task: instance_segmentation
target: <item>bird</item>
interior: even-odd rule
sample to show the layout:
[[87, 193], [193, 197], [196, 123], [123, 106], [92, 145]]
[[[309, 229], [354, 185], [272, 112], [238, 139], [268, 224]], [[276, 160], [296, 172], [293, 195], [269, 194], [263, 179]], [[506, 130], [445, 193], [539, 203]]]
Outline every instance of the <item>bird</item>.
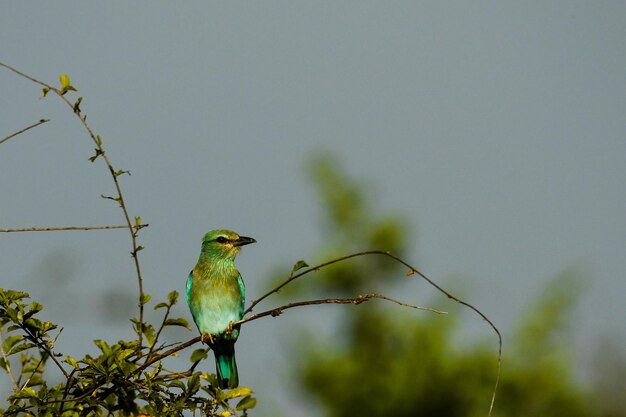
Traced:
[[231, 324], [243, 319], [245, 298], [245, 286], [240, 273], [233, 263], [242, 246], [257, 242], [254, 238], [242, 236], [232, 230], [221, 229], [210, 231], [204, 235], [199, 260], [188, 276], [186, 288], [186, 298], [192, 317], [201, 335], [201, 340], [214, 351], [218, 386], [222, 389], [234, 389], [240, 384], [235, 357], [234, 345], [239, 335], [240, 325]]

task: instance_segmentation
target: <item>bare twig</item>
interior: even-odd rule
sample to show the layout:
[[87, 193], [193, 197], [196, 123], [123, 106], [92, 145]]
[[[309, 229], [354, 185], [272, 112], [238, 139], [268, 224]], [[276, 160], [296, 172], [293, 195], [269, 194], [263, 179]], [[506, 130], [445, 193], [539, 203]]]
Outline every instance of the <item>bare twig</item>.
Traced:
[[336, 298], [320, 299], [289, 303], [279, 307], [256, 314], [252, 315], [233, 323], [233, 325], [238, 325], [268, 316], [276, 317], [282, 314], [284, 310], [292, 308], [311, 305], [330, 304], [349, 304], [358, 305], [371, 299], [381, 299], [406, 307], [441, 314], [447, 314], [447, 312], [427, 307], [423, 307], [402, 302], [381, 294], [366, 294], [353, 298]]
[[4, 143], [5, 142], [14, 137], [42, 124], [46, 123], [50, 121], [49, 119], [40, 119], [39, 121], [20, 130], [12, 134], [7, 136], [4, 138], [0, 140], [0, 144]]
[[78, 102], [74, 103], [70, 102], [65, 95], [66, 91], [60, 90], [52, 86], [22, 72], [4, 63], [0, 62], [1, 66], [45, 88], [49, 92], [55, 93], [64, 103], [70, 107], [90, 136], [96, 147], [96, 157], [102, 157], [105, 162], [110, 173], [116, 189], [117, 195], [114, 199], [121, 207], [131, 237], [132, 247], [131, 255], [134, 261], [138, 283], [139, 295], [139, 320], [140, 324], [137, 329], [138, 333], [138, 349], [141, 350], [143, 336], [142, 327], [144, 315], [144, 299], [143, 282], [141, 270], [138, 258], [138, 253], [141, 248], [137, 243], [137, 236], [139, 228], [134, 228], [123, 195], [118, 179], [119, 174], [114, 168], [103, 148], [101, 139], [94, 132], [86, 121], [86, 116], [82, 116]]
[[154, 340], [149, 349], [147, 356], [149, 358], [154, 350], [159, 338], [161, 333], [165, 326], [165, 324], [169, 316], [171, 309], [171, 305], [168, 305], [161, 324], [155, 336]]
[[[40, 227], [20, 228], [0, 229], [0, 233], [27, 232], [59, 231], [81, 231], [98, 230], [121, 229], [127, 229], [130, 227], [127, 225], [111, 225], [109, 226], [77, 226], [55, 227]], [[140, 229], [148, 226], [148, 224], [143, 224], [138, 226], [130, 226], [135, 229]]]

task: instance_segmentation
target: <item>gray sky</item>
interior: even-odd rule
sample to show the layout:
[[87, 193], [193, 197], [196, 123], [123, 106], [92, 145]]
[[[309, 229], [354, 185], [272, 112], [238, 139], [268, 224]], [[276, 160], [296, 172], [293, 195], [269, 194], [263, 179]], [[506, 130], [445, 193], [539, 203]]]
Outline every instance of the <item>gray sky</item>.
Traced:
[[[251, 299], [268, 287], [264, 279], [275, 265], [310, 259], [323, 238], [318, 207], [303, 168], [308, 152], [323, 149], [337, 154], [351, 176], [373, 183], [372, 195], [382, 208], [406, 215], [417, 237], [408, 257], [433, 279], [463, 291], [507, 334], [546, 281], [568, 266], [580, 267], [588, 278], [576, 322], [576, 347], [582, 368], [604, 336], [625, 344], [626, 174], [626, 3], [622, 2], [351, 2], [119, 2], [95, 3], [75, 1], [50, 3], [6, 2], [0, 6], [0, 60], [55, 85], [61, 72], [68, 73], [83, 99], [82, 108], [94, 130], [98, 132], [115, 167], [133, 172], [121, 180], [130, 210], [151, 225], [141, 236], [141, 259], [147, 291], [158, 299], [174, 288], [182, 292], [186, 276], [198, 257], [201, 236], [209, 229], [227, 227], [258, 239], [238, 259]], [[110, 178], [102, 162], [89, 163], [93, 146], [74, 118], [54, 97], [38, 100], [39, 88], [5, 70], [0, 70], [0, 138], [39, 119], [50, 118], [52, 122], [0, 145], [0, 227], [122, 224], [121, 211], [99, 195], [113, 193]], [[112, 341], [130, 336], [124, 320], [112, 325], [95, 302], [113, 289], [135, 296], [136, 288], [125, 231], [0, 235], [1, 286], [22, 289], [44, 303], [49, 318], [65, 326], [59, 347], [77, 355], [93, 348], [87, 342], [97, 337]], [[280, 346], [290, 337], [279, 331], [289, 324], [303, 327], [311, 312], [245, 327], [237, 349], [242, 382], [255, 388], [261, 412], [294, 408]], [[483, 336], [490, 333], [473, 317], [470, 321]], [[194, 333], [176, 333], [171, 340], [190, 338]]]

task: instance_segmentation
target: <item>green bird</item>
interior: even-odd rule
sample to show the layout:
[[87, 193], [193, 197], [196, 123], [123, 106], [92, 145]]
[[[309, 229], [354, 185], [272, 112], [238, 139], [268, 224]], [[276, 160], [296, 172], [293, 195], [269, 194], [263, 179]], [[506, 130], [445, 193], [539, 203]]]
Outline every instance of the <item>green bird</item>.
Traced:
[[253, 238], [241, 236], [230, 230], [212, 230], [204, 236], [200, 255], [197, 264], [188, 276], [186, 290], [186, 298], [195, 323], [201, 335], [201, 339], [214, 351], [219, 388], [235, 388], [239, 384], [234, 345], [239, 335], [240, 325], [235, 326], [231, 324], [243, 318], [245, 298], [245, 287], [241, 276], [234, 263], [235, 258], [243, 246], [257, 241]]

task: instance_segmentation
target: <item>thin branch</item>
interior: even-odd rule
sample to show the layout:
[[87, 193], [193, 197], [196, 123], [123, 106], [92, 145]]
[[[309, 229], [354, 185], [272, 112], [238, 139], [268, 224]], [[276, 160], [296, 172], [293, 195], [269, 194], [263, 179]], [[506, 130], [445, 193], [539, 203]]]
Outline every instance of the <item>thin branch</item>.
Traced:
[[160, 326], [157, 332], [153, 342], [151, 345], [147, 354], [148, 359], [153, 352], [161, 333], [165, 326], [165, 324], [169, 316], [172, 305], [168, 305], [164, 317]]
[[4, 143], [5, 142], [14, 137], [42, 124], [46, 123], [50, 121], [49, 119], [40, 119], [39, 121], [12, 134], [7, 136], [1, 140], [0, 139], [0, 144]]
[[70, 377], [68, 373], [57, 359], [52, 350], [48, 345], [46, 341], [41, 338], [36, 337], [28, 328], [20, 324], [20, 327], [36, 345], [48, 355], [62, 372], [66, 379]]
[[372, 299], [382, 299], [402, 306], [424, 311], [440, 314], [447, 314], [447, 312], [427, 307], [423, 307], [399, 301], [381, 294], [367, 294], [352, 298], [336, 298], [320, 299], [289, 303], [279, 307], [256, 314], [247, 317], [231, 324], [234, 326], [238, 325], [268, 316], [276, 317], [282, 314], [284, 310], [292, 308], [311, 305], [330, 304], [349, 304], [358, 305]]
[[[55, 227], [40, 227], [20, 228], [0, 229], [0, 233], [27, 232], [33, 232], [56, 231], [80, 231], [99, 230], [122, 229], [127, 229], [130, 227], [127, 225], [109, 225], [105, 226], [77, 226]], [[147, 224], [142, 224], [138, 226], [130, 226], [134, 229], [139, 229], [150, 226]]]
[[[96, 157], [102, 157], [106, 164], [112, 177], [118, 197], [114, 199], [119, 203], [122, 210], [131, 237], [132, 247], [131, 255], [134, 261], [137, 276], [139, 293], [139, 321], [143, 324], [144, 312], [144, 305], [143, 301], [144, 297], [142, 274], [138, 258], [138, 253], [141, 249], [137, 242], [137, 234], [139, 229], [134, 229], [118, 179], [118, 174], [111, 163], [102, 146], [102, 142], [99, 136], [97, 136], [86, 121], [86, 116], [82, 116], [78, 102], [74, 103], [70, 102], [65, 96], [65, 92], [24, 73], [6, 64], [0, 62], [0, 66], [4, 67], [24, 78], [25, 78], [45, 88], [50, 92], [54, 92], [64, 103], [70, 107], [88, 133], [95, 145], [97, 150]], [[142, 328], [141, 324], [138, 329], [138, 349], [141, 350], [143, 338]]]
[[178, 345], [160, 354], [153, 356], [149, 358], [140, 366], [133, 371], [133, 374], [137, 374], [147, 368], [151, 365], [156, 362], [172, 355], [177, 352], [186, 348], [200, 341], [202, 337], [198, 336]]
[[[40, 366], [44, 361], [45, 358], [44, 355], [41, 355], [40, 360], [32, 371], [30, 375], [24, 383], [21, 389], [23, 389], [28, 386], [28, 384], [32, 378], [38, 370]], [[52, 346], [54, 346], [55, 345], [63, 330], [63, 328], [60, 328], [58, 333], [55, 337], [52, 342]], [[43, 374], [43, 370], [42, 368], [42, 372]]]

